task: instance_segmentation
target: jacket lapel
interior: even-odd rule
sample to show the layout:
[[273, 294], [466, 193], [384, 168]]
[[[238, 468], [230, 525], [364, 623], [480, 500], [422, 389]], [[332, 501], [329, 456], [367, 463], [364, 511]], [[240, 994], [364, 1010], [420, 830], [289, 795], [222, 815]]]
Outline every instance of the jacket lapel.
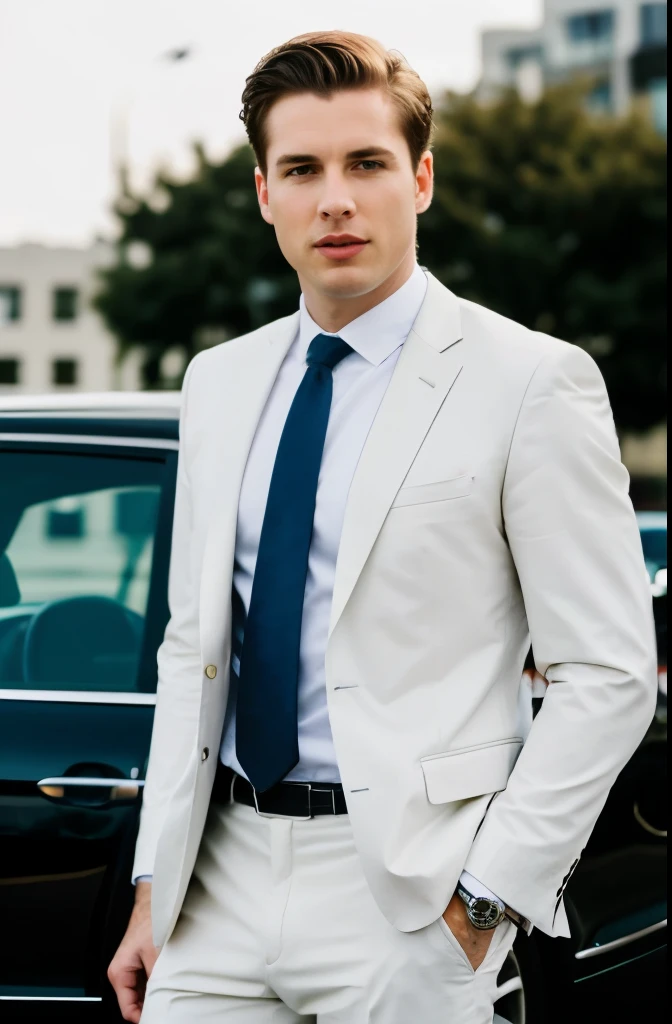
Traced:
[[462, 346], [455, 344], [462, 340], [461, 321], [458, 300], [428, 272], [428, 288], [423, 305], [404, 345], [360, 457], [349, 491], [338, 555], [329, 629], [330, 637], [350, 597], [391, 505], [431, 425], [462, 369]]
[[[404, 346], [364, 446], [349, 491], [337, 562], [329, 630], [330, 637], [351, 595], [396, 494], [434, 420], [462, 369], [460, 310], [456, 297], [429, 273], [426, 297]], [[200, 628], [204, 657], [214, 660], [218, 652], [208, 650], [214, 637], [221, 637], [223, 624], [228, 635], [231, 589], [239, 496], [246, 462], [256, 429], [279, 369], [298, 329], [299, 312], [269, 327], [266, 353], [262, 359], [257, 346], [250, 345], [249, 356], [236, 370], [236, 393], [216, 429], [219, 439], [218, 470], [221, 483], [213, 501], [214, 513], [205, 543], [200, 590]]]
[[216, 661], [216, 652], [208, 652], [207, 642], [222, 635], [222, 625], [228, 630], [238, 508], [241, 485], [248, 456], [260, 418], [282, 363], [298, 331], [299, 317], [296, 313], [270, 326], [261, 351], [258, 345], [250, 344], [249, 355], [235, 371], [235, 395], [230, 395], [220, 422], [212, 427], [218, 438], [218, 450], [215, 460], [220, 483], [213, 499], [213, 513], [205, 542], [200, 591], [200, 633], [203, 654]]

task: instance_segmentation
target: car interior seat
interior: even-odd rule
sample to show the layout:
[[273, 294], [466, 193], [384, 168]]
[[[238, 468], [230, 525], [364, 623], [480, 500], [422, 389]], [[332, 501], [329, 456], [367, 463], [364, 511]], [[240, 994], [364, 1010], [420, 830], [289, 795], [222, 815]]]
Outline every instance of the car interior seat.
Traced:
[[43, 606], [30, 621], [25, 639], [23, 654], [24, 686], [85, 690], [130, 692], [134, 689], [141, 643], [141, 631], [134, 627], [130, 614], [123, 605], [108, 597], [91, 595], [71, 597], [50, 602]]

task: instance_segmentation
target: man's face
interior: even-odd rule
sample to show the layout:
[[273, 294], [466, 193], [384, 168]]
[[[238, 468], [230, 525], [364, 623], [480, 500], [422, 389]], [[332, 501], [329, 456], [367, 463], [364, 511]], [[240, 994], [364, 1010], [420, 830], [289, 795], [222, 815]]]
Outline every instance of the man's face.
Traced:
[[[336, 301], [366, 295], [400, 273], [407, 278], [415, 261], [416, 216], [430, 205], [432, 188], [432, 155], [424, 153], [417, 172], [413, 168], [408, 145], [401, 131], [398, 110], [381, 89], [342, 90], [327, 98], [309, 92], [283, 97], [270, 110], [267, 122], [267, 179], [256, 168], [255, 177], [262, 216], [274, 226], [282, 253], [298, 274], [303, 291]], [[320, 244], [326, 236], [353, 236], [361, 241], [348, 247]]]

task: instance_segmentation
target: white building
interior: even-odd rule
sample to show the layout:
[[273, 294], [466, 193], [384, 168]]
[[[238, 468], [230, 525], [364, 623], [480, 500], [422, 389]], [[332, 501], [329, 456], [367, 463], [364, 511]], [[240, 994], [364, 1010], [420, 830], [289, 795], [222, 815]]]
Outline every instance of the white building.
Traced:
[[0, 249], [0, 393], [7, 394], [82, 391], [137, 390], [141, 386], [138, 359], [133, 352], [118, 366], [118, 344], [99, 315], [91, 306], [91, 300], [98, 287], [97, 271], [113, 259], [112, 247], [99, 242], [86, 249], [54, 248], [33, 244]]
[[477, 91], [484, 100], [493, 99], [502, 88], [516, 87], [524, 98], [535, 99], [544, 84], [551, 84], [579, 74], [593, 77], [592, 106], [608, 111], [623, 114], [637, 97], [649, 104], [652, 118], [661, 132], [667, 131], [667, 82], [666, 61], [667, 39], [667, 1], [643, 2], [639, 0], [544, 0], [542, 25], [532, 30], [487, 30], [482, 35], [482, 78]]

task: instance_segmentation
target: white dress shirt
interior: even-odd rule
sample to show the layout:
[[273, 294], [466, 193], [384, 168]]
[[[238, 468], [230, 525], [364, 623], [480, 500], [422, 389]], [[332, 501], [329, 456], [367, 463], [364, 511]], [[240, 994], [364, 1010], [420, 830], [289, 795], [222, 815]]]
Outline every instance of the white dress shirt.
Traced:
[[[318, 482], [313, 530], [309, 553], [300, 642], [298, 690], [298, 724], [299, 762], [285, 778], [289, 781], [340, 781], [327, 710], [325, 655], [338, 549], [349, 488], [359, 457], [405, 340], [424, 300], [428, 280], [417, 263], [410, 277], [395, 293], [335, 333], [355, 350], [333, 369], [333, 395]], [[235, 707], [243, 624], [242, 605], [247, 616], [263, 519], [276, 454], [287, 415], [307, 368], [306, 355], [311, 341], [317, 334], [326, 334], [311, 317], [301, 295], [299, 330], [282, 364], [257, 427], [247, 461], [239, 499], [234, 568], [234, 634], [230, 693], [220, 754], [223, 762], [245, 777], [235, 753]]]
[[[230, 689], [220, 751], [221, 761], [246, 779], [235, 753], [235, 711], [244, 622], [247, 616], [264, 514], [277, 450], [287, 415], [307, 368], [306, 357], [311, 340], [318, 334], [332, 334], [343, 339], [354, 350], [333, 369], [333, 394], [318, 482], [313, 530], [310, 544], [301, 631], [298, 688], [298, 731], [299, 761], [286, 777], [287, 781], [339, 782], [340, 778], [328, 715], [325, 674], [325, 656], [338, 550], [349, 488], [367, 437], [405, 341], [421, 307], [427, 287], [427, 276], [417, 263], [407, 281], [389, 297], [336, 332], [324, 332], [311, 317], [301, 294], [299, 330], [283, 361], [258, 424], [245, 467], [239, 499], [233, 575], [233, 635]], [[491, 891], [465, 872], [461, 881], [473, 895], [493, 898]]]

